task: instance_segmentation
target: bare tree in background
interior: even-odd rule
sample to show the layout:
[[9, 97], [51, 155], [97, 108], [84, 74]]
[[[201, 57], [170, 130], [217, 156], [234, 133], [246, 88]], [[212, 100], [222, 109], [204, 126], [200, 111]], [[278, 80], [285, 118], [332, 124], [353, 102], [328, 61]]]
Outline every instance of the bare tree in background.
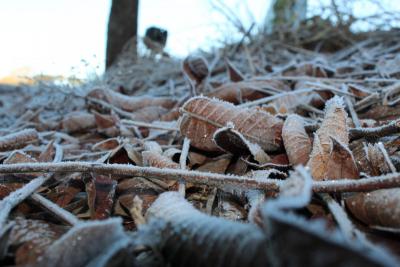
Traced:
[[[108, 27], [107, 41], [106, 64], [106, 68], [109, 68], [113, 63], [119, 54], [122, 50], [127, 41], [133, 37], [137, 36], [138, 14], [138, 6], [139, 0], [112, 0], [112, 4], [109, 18]], [[135, 41], [134, 50], [136, 54], [136, 39]]]
[[295, 31], [300, 25], [301, 21], [306, 18], [307, 8], [307, 0], [272, 0], [271, 3], [270, 8], [268, 12], [266, 20], [266, 24], [267, 32], [271, 32], [275, 30], [281, 26], [290, 27]]

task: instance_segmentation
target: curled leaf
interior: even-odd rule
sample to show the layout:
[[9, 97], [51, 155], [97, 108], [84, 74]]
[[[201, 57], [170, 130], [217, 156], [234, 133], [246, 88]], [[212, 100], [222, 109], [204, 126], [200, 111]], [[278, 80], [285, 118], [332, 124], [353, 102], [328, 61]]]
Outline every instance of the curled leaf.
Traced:
[[326, 102], [325, 111], [325, 115], [320, 128], [316, 132], [320, 140], [322, 148], [324, 153], [329, 153], [331, 149], [331, 136], [337, 139], [338, 141], [347, 146], [349, 143], [349, 136], [347, 124], [347, 113], [345, 110], [344, 105], [343, 98], [336, 96]]
[[301, 164], [305, 165], [308, 161], [311, 150], [311, 143], [310, 139], [307, 134], [304, 127], [304, 121], [300, 116], [296, 115], [289, 115], [285, 121], [282, 131], [282, 137], [283, 141], [289, 160], [290, 164], [295, 165]]
[[359, 179], [359, 172], [352, 153], [346, 146], [342, 144], [337, 140], [331, 136], [332, 142], [332, 149], [327, 164], [327, 168], [326, 177], [332, 180], [347, 178], [354, 179]]
[[130, 96], [124, 95], [114, 91], [105, 89], [96, 89], [91, 91], [88, 95], [88, 97], [97, 99], [102, 100], [107, 102], [115, 107], [128, 111], [136, 111], [149, 106], [158, 106], [163, 107], [169, 109], [175, 105], [176, 101], [169, 98], [163, 97], [142, 97]]
[[307, 165], [311, 170], [311, 174], [314, 180], [321, 180], [325, 178], [326, 177], [327, 167], [327, 163], [329, 159], [328, 153], [324, 153], [320, 140], [317, 134], [315, 132], [314, 136], [312, 152], [311, 151], [310, 159], [307, 164]]
[[236, 104], [243, 103], [241, 102], [254, 100], [267, 96], [270, 92], [285, 91], [289, 91], [290, 89], [286, 84], [280, 81], [274, 80], [249, 80], [245, 81], [235, 82], [226, 83], [218, 87], [212, 92], [207, 95], [209, 97], [213, 97], [218, 98], [222, 100]]
[[228, 125], [228, 127], [221, 128], [217, 130], [214, 134], [213, 139], [218, 146], [225, 151], [229, 152], [235, 155], [252, 155], [257, 162], [261, 164], [267, 163], [271, 160], [269, 156], [263, 151], [259, 145], [250, 142], [241, 134]]
[[207, 77], [209, 73], [209, 69], [208, 64], [205, 58], [200, 56], [195, 56], [191, 55], [193, 56], [189, 56], [183, 61], [183, 65], [182, 67], [185, 74], [192, 80], [199, 84]]
[[358, 193], [345, 199], [346, 205], [352, 214], [358, 219], [368, 225], [377, 226], [383, 226], [387, 227], [400, 228], [400, 188], [393, 188], [391, 189], [383, 189], [365, 193]]
[[218, 151], [220, 150], [213, 141], [212, 138], [217, 129], [226, 126], [229, 121], [234, 125], [235, 129], [251, 142], [257, 144], [263, 149], [267, 151], [277, 151], [281, 146], [282, 141], [281, 139], [282, 121], [265, 112], [254, 109], [240, 108], [229, 103], [204, 97], [195, 97], [188, 100], [181, 109], [183, 116], [180, 123], [180, 130], [182, 134], [190, 139], [193, 146], [206, 151]]

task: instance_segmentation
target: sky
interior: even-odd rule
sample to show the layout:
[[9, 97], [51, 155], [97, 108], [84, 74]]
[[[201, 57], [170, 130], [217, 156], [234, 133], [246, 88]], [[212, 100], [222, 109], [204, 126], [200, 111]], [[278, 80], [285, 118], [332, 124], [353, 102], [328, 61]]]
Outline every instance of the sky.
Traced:
[[[104, 70], [107, 26], [111, 0], [0, 0], [0, 78], [13, 72], [21, 74], [42, 74], [86, 77], [94, 73], [101, 74]], [[215, 4], [218, 0], [141, 0], [139, 6], [139, 37], [143, 35], [148, 26], [159, 26], [168, 30], [169, 34], [166, 50], [172, 55], [182, 57], [200, 48], [205, 50], [218, 45], [218, 41], [235, 38], [238, 34], [222, 13], [215, 8]], [[264, 21], [270, 2], [269, 0], [221, 0], [241, 19], [246, 29], [254, 22], [260, 24]], [[355, 10], [361, 14], [366, 14], [371, 8], [365, 5], [361, 5]], [[396, 4], [397, 0], [380, 0], [387, 6], [391, 4], [400, 9], [400, 5]], [[310, 6], [318, 2], [331, 0], [309, 0]]]
[[[101, 73], [104, 69], [104, 64], [106, 45], [106, 36], [108, 17], [111, 4], [111, 0], [0, 0], [0, 77], [10, 74], [10, 72], [58, 75], [73, 75], [81, 77], [91, 72]], [[166, 50], [173, 55], [182, 57], [199, 48], [209, 48], [214, 41], [220, 39], [223, 33], [230, 37], [226, 20], [221, 14], [212, 7], [209, 0], [141, 0], [140, 4], [139, 17], [139, 35], [142, 37], [147, 27], [155, 25], [168, 29], [169, 37]], [[268, 1], [250, 0], [245, 4], [253, 12], [254, 20], [261, 21], [267, 9]], [[235, 10], [245, 11], [243, 15], [249, 17], [239, 0], [224, 0]]]

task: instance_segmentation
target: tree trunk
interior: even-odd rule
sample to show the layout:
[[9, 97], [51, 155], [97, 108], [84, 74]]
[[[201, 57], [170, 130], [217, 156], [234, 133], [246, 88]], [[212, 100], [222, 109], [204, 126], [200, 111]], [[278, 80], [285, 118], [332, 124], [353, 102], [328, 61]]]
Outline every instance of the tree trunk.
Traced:
[[272, 0], [266, 19], [266, 28], [269, 33], [279, 29], [279, 27], [289, 27], [293, 30], [295, 30], [300, 26], [300, 22], [306, 18], [307, 6], [307, 0]]
[[[133, 37], [137, 36], [138, 14], [138, 6], [139, 0], [112, 0], [112, 5], [109, 18], [108, 27], [107, 41], [106, 64], [106, 68], [108, 68], [113, 64], [116, 59], [118, 55], [122, 50], [127, 41]], [[136, 53], [136, 39], [134, 39], [134, 53]]]

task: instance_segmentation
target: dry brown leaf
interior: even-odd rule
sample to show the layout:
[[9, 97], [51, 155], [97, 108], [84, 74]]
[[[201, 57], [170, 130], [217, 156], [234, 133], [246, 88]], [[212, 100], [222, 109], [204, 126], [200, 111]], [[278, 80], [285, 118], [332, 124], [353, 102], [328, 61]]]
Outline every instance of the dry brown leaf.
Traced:
[[180, 110], [183, 114], [180, 123], [181, 134], [189, 138], [193, 146], [206, 151], [218, 151], [220, 150], [213, 141], [212, 138], [217, 129], [226, 126], [228, 122], [232, 123], [237, 131], [241, 133], [246, 139], [253, 143], [257, 144], [266, 151], [276, 151], [282, 146], [281, 133], [283, 121], [265, 112], [254, 109], [239, 108], [229, 103], [204, 97], [194, 97], [187, 101]]
[[53, 160], [55, 153], [54, 141], [51, 141], [46, 147], [44, 151], [42, 151], [38, 158], [38, 161], [41, 162], [49, 162], [53, 161]]
[[232, 153], [234, 155], [238, 155], [243, 156], [252, 155], [253, 157], [258, 163], [263, 164], [271, 161], [271, 158], [263, 151], [259, 145], [250, 142], [241, 134], [238, 131], [234, 130], [232, 125], [228, 125], [227, 127], [220, 128], [214, 133], [213, 138], [214, 142], [224, 151]]
[[88, 204], [91, 216], [91, 219], [104, 219], [108, 218], [111, 214], [112, 207], [114, 202], [115, 191], [117, 182], [106, 176], [100, 175], [96, 175], [93, 179], [86, 184], [86, 189], [88, 201]]
[[280, 81], [274, 80], [246, 80], [248, 81], [234, 82], [226, 83], [220, 86], [210, 93], [206, 95], [211, 98], [212, 97], [218, 98], [222, 100], [236, 104], [242, 103], [244, 101], [250, 101], [258, 99], [264, 97], [268, 95], [270, 91], [276, 92], [277, 91], [290, 91], [290, 88], [284, 83]]
[[86, 130], [95, 128], [96, 126], [95, 116], [92, 114], [85, 112], [74, 112], [67, 114], [64, 118], [61, 123], [61, 128], [66, 131], [69, 132], [78, 132]]
[[223, 156], [216, 158], [211, 159], [195, 170], [199, 171], [217, 173], [224, 174], [229, 165], [231, 161], [231, 156], [229, 155], [223, 155]]
[[179, 164], [173, 161], [169, 158], [158, 153], [153, 151], [144, 151], [142, 152], [143, 164], [144, 166], [148, 166], [160, 168], [167, 168], [178, 169], [180, 168]]
[[304, 125], [304, 120], [300, 116], [292, 114], [288, 116], [283, 126], [282, 133], [282, 137], [285, 148], [289, 159], [289, 164], [296, 165], [300, 164], [304, 165], [308, 162], [311, 150], [311, 141], [305, 130]]
[[346, 178], [351, 179], [359, 179], [359, 172], [352, 153], [348, 148], [348, 147], [342, 144], [334, 138], [332, 138], [332, 149], [327, 163], [327, 167], [326, 178], [333, 180]]
[[331, 147], [331, 137], [333, 137], [343, 144], [347, 146], [349, 143], [349, 138], [347, 122], [347, 113], [345, 110], [344, 105], [343, 98], [336, 96], [326, 102], [325, 111], [325, 115], [320, 128], [316, 132], [320, 140], [322, 148], [324, 153], [330, 153]]
[[164, 97], [140, 97], [130, 96], [124, 95], [114, 91], [105, 89], [96, 89], [91, 91], [87, 96], [89, 97], [102, 100], [107, 102], [115, 107], [128, 111], [136, 111], [149, 106], [159, 106], [168, 109], [172, 108], [176, 102], [170, 98]]
[[161, 120], [162, 116], [168, 114], [168, 110], [160, 106], [147, 106], [149, 107], [144, 107], [139, 110], [136, 111], [131, 114], [130, 119], [131, 119], [135, 121], [152, 122], [157, 120]]
[[311, 174], [314, 180], [321, 180], [325, 178], [326, 173], [327, 169], [327, 163], [329, 159], [328, 154], [324, 152], [319, 138], [317, 134], [315, 132], [314, 137], [313, 146], [309, 161], [308, 161], [307, 165], [311, 170]]
[[193, 56], [193, 55], [185, 58], [183, 62], [182, 68], [187, 77], [194, 81], [195, 81], [196, 84], [199, 84], [207, 77], [209, 73], [209, 69], [208, 64], [205, 58], [201, 56]]
[[12, 229], [9, 242], [13, 246], [17, 247], [15, 258], [17, 265], [31, 266], [31, 264], [35, 263], [45, 250], [50, 245], [65, 232], [65, 228], [61, 226], [44, 222], [46, 221], [24, 219], [17, 216], [15, 221], [15, 225]]
[[231, 61], [227, 60], [225, 61], [228, 73], [229, 80], [232, 82], [239, 82], [244, 80], [244, 76], [234, 65]]
[[382, 226], [387, 227], [400, 228], [400, 188], [393, 188], [391, 189], [383, 189], [374, 191], [367, 193], [358, 193], [346, 198], [346, 205], [352, 214], [358, 219], [368, 225], [375, 226]]

